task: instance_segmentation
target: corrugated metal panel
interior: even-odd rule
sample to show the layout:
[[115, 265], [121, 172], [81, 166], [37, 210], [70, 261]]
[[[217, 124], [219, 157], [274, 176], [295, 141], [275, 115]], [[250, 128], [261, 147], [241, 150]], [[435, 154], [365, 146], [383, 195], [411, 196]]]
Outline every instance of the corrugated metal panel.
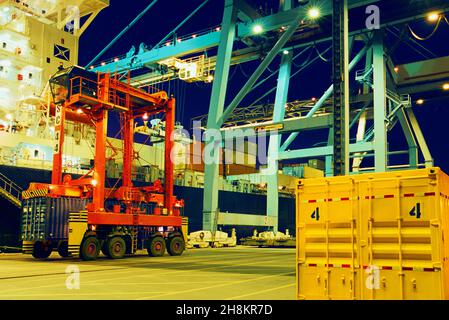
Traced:
[[52, 239], [58, 240], [61, 239], [68, 239], [68, 216], [70, 212], [78, 212], [85, 209], [87, 203], [86, 199], [64, 197], [62, 198], [47, 198], [48, 211], [47, 212], [47, 219], [46, 234]]
[[297, 201], [297, 298], [304, 299], [394, 299], [404, 300], [427, 299], [449, 299], [448, 247], [443, 240], [449, 238], [448, 222], [449, 204], [449, 177], [436, 167], [428, 169], [327, 178], [306, 179], [298, 186]]
[[68, 235], [68, 213], [84, 210], [87, 203], [87, 199], [71, 198], [56, 198], [38, 197], [24, 200], [22, 204], [22, 239], [25, 240], [33, 241], [41, 239], [52, 239], [56, 240], [67, 239]]

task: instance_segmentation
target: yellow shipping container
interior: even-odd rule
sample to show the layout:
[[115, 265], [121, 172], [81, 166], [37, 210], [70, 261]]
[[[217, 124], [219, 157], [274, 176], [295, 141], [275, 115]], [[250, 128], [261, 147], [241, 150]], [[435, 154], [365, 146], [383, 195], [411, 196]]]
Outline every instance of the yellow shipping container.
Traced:
[[300, 180], [297, 189], [297, 257], [297, 299], [390, 299], [403, 300], [426, 299], [449, 299], [449, 242], [449, 177], [437, 167], [424, 169], [395, 172], [364, 174], [340, 177], [305, 179]]

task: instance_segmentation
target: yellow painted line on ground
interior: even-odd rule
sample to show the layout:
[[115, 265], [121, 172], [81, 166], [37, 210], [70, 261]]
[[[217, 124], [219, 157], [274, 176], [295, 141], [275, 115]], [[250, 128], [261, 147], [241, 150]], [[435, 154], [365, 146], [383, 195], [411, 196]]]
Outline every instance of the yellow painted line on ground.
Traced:
[[234, 285], [247, 282], [258, 281], [264, 279], [276, 277], [279, 277], [292, 274], [295, 274], [295, 272], [287, 272], [289, 273], [284, 273], [280, 274], [265, 276], [254, 278], [226, 283], [222, 283], [217, 285], [192, 289], [180, 291], [172, 293], [167, 293], [162, 295], [145, 297], [139, 298], [136, 300], [145, 300], [155, 298], [159, 298], [163, 296], [165, 296], [181, 294], [189, 293], [197, 291], [203, 291], [209, 289], [213, 289], [230, 285]]
[[[278, 261], [278, 259], [272, 259], [270, 260], [259, 260], [248, 263], [237, 264], [227, 265], [217, 265], [209, 267], [205, 267], [201, 268], [201, 267], [193, 269], [171, 270], [169, 272], [155, 273], [154, 272], [148, 275], [144, 274], [139, 274], [135, 276], [142, 277], [157, 277], [162, 275], [166, 275], [170, 276], [176, 274], [190, 272], [202, 271], [207, 270], [213, 270], [225, 268], [229, 268], [247, 265], [250, 265], [274, 261]], [[123, 269], [125, 270], [115, 270], [118, 271], [123, 271], [123, 273], [136, 273], [136, 270]], [[119, 277], [114, 277], [114, 280], [123, 279], [128, 279], [130, 276], [123, 276]], [[236, 260], [241, 260], [240, 259], [226, 259], [225, 262]], [[98, 280], [90, 281], [91, 283], [95, 283], [103, 279]], [[110, 277], [110, 274], [106, 274], [104, 275]], [[166, 270], [167, 269], [159, 268], [162, 270]], [[147, 271], [145, 268], [143, 271]]]
[[[262, 262], [276, 261], [279, 259], [274, 259], [266, 261], [255, 261], [248, 263], [228, 265], [225, 265], [210, 267], [194, 269], [189, 269], [179, 270], [171, 272], [155, 273], [154, 272], [146, 276], [151, 277], [159, 277], [163, 275], [167, 275], [170, 276], [174, 274], [189, 272], [209, 270], [219, 269], [232, 267], [236, 267], [245, 265], [249, 265], [258, 264]], [[54, 281], [58, 280], [58, 284], [39, 286], [23, 288], [19, 288], [11, 289], [0, 291], [0, 295], [5, 293], [16, 292], [23, 290], [32, 290], [48, 288], [63, 286], [67, 275], [65, 273], [60, 275], [64, 277], [64, 280], [53, 278]], [[129, 279], [129, 276], [123, 277], [116, 277], [110, 274], [111, 271], [107, 271], [109, 272], [103, 276], [110, 278], [114, 281], [121, 279]], [[87, 283], [97, 283], [97, 285], [99, 281], [103, 281], [106, 279], [100, 279], [92, 281], [87, 280]], [[80, 275], [81, 279], [81, 285], [83, 285], [83, 279], [87, 274], [83, 274], [82, 270]], [[136, 270], [125, 269], [121, 271], [127, 271], [132, 273], [136, 273]], [[50, 280], [40, 277], [39, 281]], [[145, 277], [145, 275], [140, 274], [136, 276]], [[27, 286], [30, 282], [27, 278], [26, 282]], [[94, 274], [97, 279], [100, 274]], [[39, 279], [32, 279], [37, 281]]]
[[[274, 291], [282, 289], [289, 287], [295, 286], [295, 283], [291, 283], [291, 284], [281, 286], [264, 290], [260, 290], [256, 292], [240, 295], [225, 299], [226, 300], [235, 300], [240, 299], [245, 297], [257, 295], [263, 293]], [[292, 300], [294, 297], [294, 293], [292, 296]]]
[[[110, 283], [91, 283], [83, 284], [83, 286], [87, 286], [112, 285], [120, 286], [139, 285], [143, 285], [148, 286], [149, 284], [154, 285], [184, 285], [197, 284], [212, 283], [216, 283], [217, 281], [215, 280], [213, 281], [186, 281], [166, 282], [130, 282]], [[220, 282], [229, 282], [233, 280], [227, 281], [220, 280]]]
[[87, 293], [75, 293], [75, 291], [80, 291], [78, 290], [70, 290], [74, 293], [39, 293], [25, 294], [17, 295], [19, 294], [3, 296], [0, 293], [0, 297], [2, 297], [2, 299], [6, 299], [9, 297], [41, 297], [46, 296], [53, 297], [53, 299], [58, 299], [59, 296], [70, 296], [74, 298], [78, 296], [91, 296], [93, 295], [98, 296], [103, 294], [104, 295], [132, 295], [134, 294], [139, 295], [151, 293], [157, 294], [161, 293], [165, 293], [163, 292], [154, 291], [146, 292], [110, 292], [104, 293], [96, 291], [95, 292]]
[[[75, 265], [80, 266], [81, 274], [88, 275], [94, 272], [104, 271], [108, 273], [115, 271], [131, 271], [128, 267], [141, 268], [138, 266], [146, 267], [151, 266], [153, 270], [167, 270], [162, 264], [166, 264], [175, 265], [179, 263], [180, 267], [185, 263], [190, 263], [200, 261], [202, 264], [215, 261], [221, 262], [224, 255], [216, 254], [217, 259], [206, 259], [198, 260], [198, 257], [192, 260], [185, 260], [165, 257], [164, 261], [158, 260], [160, 261], [128, 262], [124, 259], [116, 260], [100, 260], [87, 264], [82, 261], [73, 260], [75, 263], [62, 264], [58, 260], [57, 265], [53, 264], [54, 261], [47, 262], [46, 269], [48, 272], [48, 267], [56, 268], [53, 273], [41, 274], [28, 274], [24, 275], [16, 274], [9, 275], [5, 278], [0, 277], [0, 281], [6, 281], [11, 280], [15, 281], [19, 279], [24, 279], [28, 278], [26, 282], [38, 282], [47, 276], [55, 277], [60, 276], [66, 276], [65, 270], [68, 265]], [[81, 269], [82, 266], [90, 266], [95, 267], [93, 263], [101, 263], [104, 261], [109, 262], [103, 265], [99, 265], [98, 267], [84, 270]], [[235, 256], [246, 255], [245, 253], [232, 254], [234, 259], [228, 259], [226, 261], [240, 259]], [[115, 264], [116, 268], [109, 269], [111, 264]], [[145, 259], [159, 259], [157, 258], [152, 258], [147, 256]], [[62, 267], [60, 269], [55, 267]], [[197, 270], [196, 268], [191, 270]], [[172, 259], [174, 260], [167, 260]]]

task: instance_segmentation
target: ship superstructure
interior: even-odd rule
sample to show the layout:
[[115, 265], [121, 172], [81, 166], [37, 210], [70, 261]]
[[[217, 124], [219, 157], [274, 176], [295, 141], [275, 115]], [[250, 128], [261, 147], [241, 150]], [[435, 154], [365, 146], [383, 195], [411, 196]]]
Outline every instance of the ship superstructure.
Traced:
[[[31, 167], [47, 168], [50, 164], [44, 164], [51, 159], [52, 147], [49, 141], [54, 131], [54, 127], [50, 97], [47, 83], [50, 77], [61, 68], [78, 64], [79, 38], [97, 15], [102, 10], [109, 5], [109, 0], [62, 0], [35, 0], [31, 1], [4, 0], [0, 2], [0, 157], [0, 163], [8, 165], [17, 165], [21, 162]], [[69, 127], [68, 134], [76, 137], [80, 128]]]

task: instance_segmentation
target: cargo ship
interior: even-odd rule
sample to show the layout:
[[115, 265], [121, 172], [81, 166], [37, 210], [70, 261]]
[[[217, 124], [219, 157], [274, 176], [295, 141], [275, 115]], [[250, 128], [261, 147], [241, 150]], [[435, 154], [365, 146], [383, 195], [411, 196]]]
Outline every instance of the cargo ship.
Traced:
[[[79, 39], [97, 14], [109, 5], [109, 0], [78, 0], [75, 7], [72, 1], [60, 1], [56, 0], [34, 1], [2, 0], [0, 5], [0, 202], [3, 208], [0, 218], [0, 246], [18, 246], [21, 220], [20, 205], [21, 192], [32, 182], [49, 183], [51, 178], [52, 158], [54, 146], [55, 124], [55, 111], [50, 102], [51, 92], [48, 81], [58, 70], [78, 64]], [[245, 163], [220, 166], [220, 195], [219, 206], [221, 211], [261, 215], [266, 214], [266, 186], [253, 175], [258, 171], [255, 159], [258, 147], [248, 144], [244, 155]], [[204, 180], [204, 164], [191, 164], [192, 155], [188, 153], [195, 142], [180, 135], [175, 142], [179, 151], [177, 155], [181, 160], [175, 166], [175, 195], [185, 201], [185, 214], [189, 219], [189, 230], [194, 231], [202, 229], [202, 207]], [[136, 143], [134, 148], [138, 151], [139, 157], [133, 164], [133, 185], [142, 186], [164, 177], [163, 151], [164, 125], [162, 121], [143, 119], [136, 125], [136, 131], [142, 134], [146, 143]], [[92, 166], [92, 149], [95, 143], [95, 131], [87, 124], [67, 121], [63, 161], [63, 171], [77, 177], [87, 173]], [[294, 178], [286, 175], [280, 181], [279, 229], [294, 232]], [[112, 159], [107, 162], [107, 185], [112, 186], [119, 184], [123, 163]], [[113, 138], [114, 134], [110, 133], [107, 143], [109, 155], [120, 153], [121, 141]], [[252, 234], [254, 227], [248, 226], [221, 226], [224, 231], [237, 227], [238, 238]], [[74, 14], [85, 17], [83, 25], [77, 25], [70, 21]], [[76, 121], [78, 115], [74, 112], [68, 116]], [[291, 174], [293, 168], [286, 168], [286, 173]], [[300, 177], [304, 172], [292, 174]], [[178, 130], [183, 127], [178, 123]]]

